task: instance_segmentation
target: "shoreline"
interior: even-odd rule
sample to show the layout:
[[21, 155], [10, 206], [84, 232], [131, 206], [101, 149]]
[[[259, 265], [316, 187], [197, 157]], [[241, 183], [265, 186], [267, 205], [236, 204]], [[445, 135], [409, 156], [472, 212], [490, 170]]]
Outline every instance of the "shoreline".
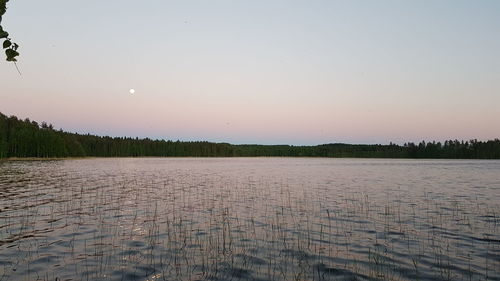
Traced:
[[373, 159], [386, 160], [390, 159], [395, 160], [500, 160], [495, 158], [410, 158], [402, 157], [398, 158], [390, 157], [343, 157], [301, 156], [225, 156], [169, 156], [114, 156], [104, 157], [96, 156], [90, 156], [86, 157], [18, 157], [0, 158], [0, 162], [6, 162], [10, 161], [14, 162], [19, 161], [52, 161], [73, 160], [96, 159], [123, 159], [166, 158], [172, 159], [191, 158], [211, 159], [220, 158], [284, 158], [301, 159], [305, 158], [320, 159]]
[[[86, 159], [97, 158], [95, 157], [46, 157], [48, 158], [42, 157], [11, 157], [7, 158], [0, 158], [0, 162], [5, 161], [50, 161], [67, 160]], [[105, 158], [107, 157], [102, 157]]]

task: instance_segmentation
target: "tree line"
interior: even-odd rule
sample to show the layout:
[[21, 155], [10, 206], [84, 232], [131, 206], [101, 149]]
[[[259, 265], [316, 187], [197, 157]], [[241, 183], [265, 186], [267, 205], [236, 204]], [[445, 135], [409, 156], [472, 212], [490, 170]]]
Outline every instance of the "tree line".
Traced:
[[257, 156], [282, 157], [349, 157], [372, 158], [443, 158], [466, 159], [500, 159], [500, 140], [479, 141], [475, 140], [466, 141], [450, 140], [443, 143], [433, 142], [407, 143], [403, 145], [390, 144], [358, 145], [336, 143], [311, 146], [272, 145], [235, 145], [227, 143], [216, 143], [204, 141], [180, 141], [143, 139], [126, 137], [114, 137], [78, 134], [55, 130], [53, 126], [44, 122], [40, 124], [29, 119], [21, 120], [14, 116], [8, 117], [0, 112], [0, 158], [25, 157], [51, 158], [56, 157], [145, 157], [149, 156], [170, 157], [253, 157]]

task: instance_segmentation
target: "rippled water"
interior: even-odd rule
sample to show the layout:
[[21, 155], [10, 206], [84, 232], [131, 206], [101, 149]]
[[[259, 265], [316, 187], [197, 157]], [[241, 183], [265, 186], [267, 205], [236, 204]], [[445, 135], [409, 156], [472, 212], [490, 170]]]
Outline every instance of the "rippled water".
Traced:
[[163, 159], [149, 158], [145, 159], [94, 159], [51, 161], [21, 161], [0, 163], [0, 280], [500, 280], [500, 161], [317, 159], [303, 158]]

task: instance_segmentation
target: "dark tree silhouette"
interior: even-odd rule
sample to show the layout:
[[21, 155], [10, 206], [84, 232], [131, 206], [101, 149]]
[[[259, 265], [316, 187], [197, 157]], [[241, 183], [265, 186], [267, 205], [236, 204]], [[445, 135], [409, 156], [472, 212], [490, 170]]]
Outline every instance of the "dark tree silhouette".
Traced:
[[0, 113], [0, 158], [19, 157], [80, 157], [87, 156], [110, 157], [131, 157], [150, 156], [173, 157], [181, 156], [204, 157], [243, 157], [262, 156], [285, 157], [351, 157], [374, 158], [450, 158], [473, 159], [500, 159], [500, 140], [496, 139], [484, 142], [473, 140], [467, 141], [449, 140], [443, 144], [434, 142], [408, 143], [403, 146], [394, 144], [384, 145], [356, 145], [336, 143], [313, 146], [267, 145], [233, 145], [226, 143], [213, 143], [204, 141], [188, 142], [116, 137], [74, 134], [54, 129], [52, 125], [45, 122], [39, 123], [28, 119], [22, 120], [14, 116], [8, 117]]

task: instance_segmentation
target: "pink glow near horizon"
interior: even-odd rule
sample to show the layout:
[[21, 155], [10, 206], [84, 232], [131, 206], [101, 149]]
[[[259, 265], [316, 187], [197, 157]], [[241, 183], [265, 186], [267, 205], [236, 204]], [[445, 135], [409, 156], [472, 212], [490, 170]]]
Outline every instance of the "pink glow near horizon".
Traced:
[[[0, 62], [0, 113], [51, 123], [66, 130], [103, 135], [160, 138], [168, 139], [224, 141], [235, 143], [269, 143], [314, 144], [335, 142], [376, 143], [475, 138], [484, 140], [500, 137], [500, 55], [500, 39], [497, 35], [499, 5], [457, 4], [453, 13], [437, 7], [445, 4], [396, 3], [386, 6], [350, 2], [309, 5], [297, 3], [275, 4], [258, 1], [252, 4], [232, 3], [199, 3], [196, 9], [180, 1], [173, 1], [170, 6], [160, 2], [138, 7], [131, 1], [100, 3], [88, 1], [77, 5], [58, 0], [52, 4], [13, 2], [2, 24], [22, 44], [20, 67], [24, 76], [19, 76], [11, 64]], [[54, 17], [46, 16], [46, 29], [52, 31], [50, 38], [41, 37], [34, 23], [52, 12]], [[82, 27], [91, 12], [96, 19]]]

